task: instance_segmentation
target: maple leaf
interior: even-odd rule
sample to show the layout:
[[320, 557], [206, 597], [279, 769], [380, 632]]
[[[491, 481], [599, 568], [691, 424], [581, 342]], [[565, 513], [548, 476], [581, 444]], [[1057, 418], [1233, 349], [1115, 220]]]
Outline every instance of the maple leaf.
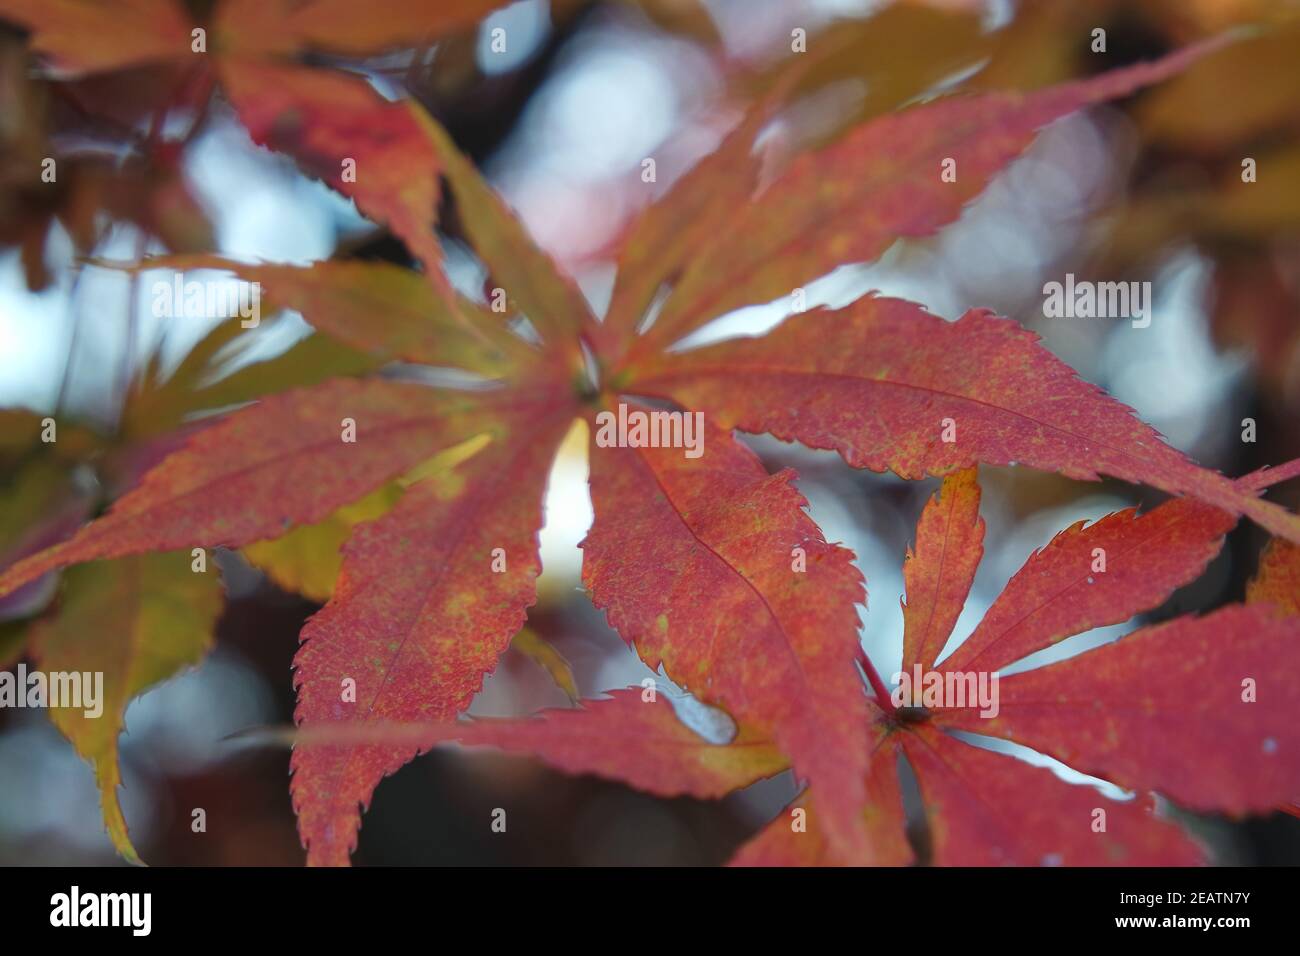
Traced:
[[[58, 567], [87, 560], [182, 547], [234, 546], [279, 535], [288, 525], [315, 522], [443, 449], [479, 434], [490, 420], [489, 405], [467, 394], [440, 393], [418, 385], [394, 381], [336, 379], [314, 388], [280, 393], [201, 431], [147, 474], [139, 485], [115, 503], [109, 512], [65, 542], [18, 562], [4, 573], [0, 589], [4, 594]], [[372, 455], [352, 455], [355, 446], [341, 439], [348, 418], [358, 422]]]
[[653, 670], [662, 665], [677, 683], [769, 734], [793, 760], [796, 772], [817, 782], [820, 804], [828, 826], [846, 846], [862, 846], [856, 822], [866, 764], [865, 699], [852, 665], [857, 652], [857, 604], [866, 601], [862, 580], [846, 549], [827, 544], [790, 483], [793, 472], [770, 476], [754, 454], [723, 432], [706, 426], [700, 458], [684, 458], [678, 448], [591, 447], [591, 490], [596, 519], [583, 545], [583, 579], [596, 604]]
[[[863, 123], [828, 147], [800, 156], [753, 201], [733, 209], [724, 226], [729, 233], [747, 238], [743, 243], [711, 243], [679, 276], [640, 347], [667, 347], [710, 319], [743, 306], [772, 301], [845, 262], [874, 260], [899, 237], [922, 237], [957, 218], [966, 204], [982, 191], [991, 177], [1028, 148], [1040, 127], [1081, 108], [1119, 97], [1179, 72], [1214, 44], [1187, 48], [1164, 58], [1028, 94], [1002, 93], [946, 97]], [[956, 161], [956, 182], [944, 182], [939, 174], [945, 160]]]
[[[163, 374], [160, 355], [154, 352], [129, 388], [118, 427], [123, 442], [153, 442], [161, 435], [183, 433], [196, 417], [220, 409], [241, 405], [262, 395], [320, 383], [334, 377], [366, 374], [384, 364], [385, 354], [372, 355], [368, 350], [354, 349], [339, 339], [322, 335], [307, 336], [274, 357], [246, 364], [232, 372], [227, 365], [246, 358], [253, 347], [254, 335], [242, 329], [242, 318], [220, 323], [201, 339], [170, 374]], [[268, 318], [258, 324], [261, 330], [276, 328], [278, 319]]]
[[818, 309], [792, 317], [763, 338], [734, 340], [679, 353], [665, 353], [625, 370], [627, 390], [668, 398], [705, 413], [718, 424], [838, 451], [849, 465], [916, 478], [982, 463], [1026, 465], [1090, 481], [1107, 474], [1179, 494], [1190, 494], [1233, 513], [1245, 514], [1277, 535], [1300, 541], [1300, 518], [1233, 485], [1227, 478], [1196, 466], [1124, 406], [1087, 382], [1038, 344], [1036, 334], [984, 310], [972, 310], [951, 324], [904, 300], [867, 296], [840, 310]]
[[[954, 218], [992, 175], [1025, 149], [1038, 128], [1061, 115], [1174, 74], [1215, 44], [1207, 44], [1156, 61], [1031, 93], [949, 97], [870, 121], [826, 148], [801, 156], [751, 203], [726, 202], [751, 181], [755, 170], [740, 158], [763, 124], [748, 121], [634, 226], [614, 290], [604, 345], [609, 380], [626, 393], [661, 397], [704, 412], [718, 425], [836, 450], [851, 465], [913, 478], [941, 474], [976, 463], [1024, 464], [1091, 481], [1104, 474], [1199, 498], [1235, 514], [1245, 514], [1278, 535], [1300, 543], [1300, 519], [1192, 463], [1126, 408], [1089, 384], [1038, 344], [1036, 335], [984, 310], [972, 310], [955, 323], [946, 323], [912, 302], [867, 296], [842, 309], [795, 314], [766, 336], [682, 351], [665, 351], [683, 336], [726, 311], [785, 293], [847, 259], [872, 259], [898, 237], [927, 235]], [[629, 340], [627, 334], [656, 290], [671, 277], [673, 288], [643, 336]], [[960, 189], [934, 174], [944, 158], [958, 158]], [[705, 186], [735, 166], [717, 204]], [[747, 237], [744, 243], [708, 243], [720, 230]], [[663, 248], [663, 265], [647, 252], [654, 244]], [[760, 120], [773, 105], [762, 102], [757, 111]]]
[[437, 289], [451, 295], [440, 268], [441, 252], [432, 230], [439, 196], [437, 159], [410, 104], [386, 101], [361, 77], [300, 66], [292, 58], [313, 50], [357, 57], [420, 42], [471, 24], [506, 0], [461, 0], [436, 6], [404, 0], [379, 0], [359, 15], [354, 5], [336, 0], [312, 0], [306, 4], [279, 0], [221, 0], [211, 20], [213, 48], [209, 62], [207, 24], [195, 23], [178, 0], [0, 0], [0, 16], [32, 30], [31, 48], [49, 57], [64, 72], [83, 75], [147, 64], [178, 65], [221, 80], [226, 94], [255, 141], [293, 156], [306, 171], [355, 201], [362, 213], [386, 225], [407, 244]]
[[[116, 791], [121, 784], [116, 745], [126, 701], [206, 656], [223, 595], [215, 573], [207, 571], [207, 558], [185, 552], [133, 555], [74, 568], [56, 589], [34, 583], [3, 602], [1, 613], [27, 615], [0, 624], [0, 661], [7, 665], [26, 657], [49, 671], [85, 675], [102, 674], [101, 716], [88, 720], [79, 709], [54, 708], [51, 717], [93, 769], [101, 794], [106, 829], [117, 851], [130, 862], [141, 862], [127, 832]], [[237, 318], [217, 326], [166, 375], [158, 351], [151, 353], [129, 388], [121, 422], [114, 436], [93, 432], [60, 414], [57, 441], [41, 442], [45, 419], [31, 413], [0, 411], [0, 458], [6, 474], [0, 517], [0, 563], [9, 564], [67, 537], [88, 515], [205, 426], [191, 422], [174, 431], [190, 413], [236, 403], [292, 383], [308, 383], [338, 372], [361, 372], [374, 366], [367, 358], [322, 336], [300, 342], [276, 358], [251, 365], [204, 385], [219, 369], [216, 359], [228, 346], [248, 345]], [[264, 560], [277, 574], [289, 573], [289, 561], [278, 554]], [[97, 492], [77, 473], [93, 467]]]
[[[870, 761], [859, 813], [870, 837], [865, 852], [847, 854], [821, 814], [814, 785], [736, 853], [736, 865], [907, 864], [915, 855], [904, 838], [905, 816], [896, 767], [902, 757], [916, 777], [928, 822], [933, 863], [944, 865], [1187, 865], [1203, 861], [1203, 851], [1179, 827], [1155, 814], [1154, 792], [1192, 809], [1234, 814], [1263, 811], [1300, 784], [1300, 690], [1288, 650], [1300, 636], [1300, 619], [1273, 615], [1268, 608], [1235, 604], [1200, 618], [1191, 615], [1135, 631], [1116, 641], [1055, 663], [1001, 678], [997, 715], [981, 715], [979, 703], [944, 700], [939, 706], [898, 705], [887, 695], [868, 703]], [[1112, 616], [1128, 617], [1159, 604], [1175, 586], [1197, 576], [1234, 521], [1197, 503], [1174, 499], [1140, 516], [1131, 510], [1064, 531], [1029, 559], [984, 619], [1016, 639], [984, 641], [973, 652], [960, 645], [935, 673], [959, 672], [982, 654], [992, 669], [1018, 661], [1042, 646], [1095, 626], [1089, 595], [1073, 584], [1107, 579]], [[487, 744], [536, 757], [564, 772], [599, 774], [654, 793], [715, 797], [756, 780], [749, 756], [765, 737], [748, 727], [731, 742], [711, 742], [673, 718], [628, 690], [573, 711], [545, 712], [540, 718], [387, 729], [388, 733], [427, 743]], [[907, 575], [909, 616], [947, 637], [954, 604], [962, 604], [978, 563], [967, 554], [981, 547], [974, 472], [951, 475], [923, 510]], [[1112, 800], [1087, 785], [1068, 784], [1051, 771], [953, 735], [952, 730], [1014, 740], [1139, 794], [1134, 800]], [[651, 719], [658, 734], [695, 735], [680, 766], [659, 760], [652, 744], [646, 762], [628, 760], [625, 741]], [[1177, 533], [1191, 546], [1179, 565], [1160, 568], [1154, 585], [1141, 576], [1152, 546]], [[922, 667], [937, 642], [915, 638], [904, 645], [903, 672]], [[1091, 531], [1088, 543], [1108, 545], [1106, 572], [1095, 572], [1077, 542]], [[1251, 488], [1296, 475], [1298, 464], [1242, 479]], [[1243, 697], [1241, 675], [1255, 675], [1260, 698]], [[704, 764], [730, 771], [720, 779], [697, 771]], [[763, 777], [782, 768], [762, 763]]]
[[[99, 264], [134, 272], [162, 269], [181, 271], [207, 269], [230, 271], [264, 290], [268, 305], [298, 311], [315, 329], [373, 360], [373, 367], [395, 361], [459, 369], [488, 378], [515, 378], [537, 361], [537, 350], [509, 332], [498, 315], [462, 295], [440, 296], [416, 273], [392, 264], [356, 261], [324, 261], [305, 266], [242, 263], [213, 255], [158, 256], [124, 267], [116, 263]], [[359, 314], [367, 316], [365, 322], [356, 321]]]
[[979, 517], [980, 489], [973, 469], [955, 473], [945, 485], [941, 502], [924, 510], [916, 532], [915, 553], [909, 551], [904, 566], [905, 589], [910, 600], [903, 604], [904, 622], [904, 658], [931, 668], [944, 646], [965, 604], [974, 575], [983, 554], [984, 521]]
[[491, 275], [524, 313], [533, 327], [548, 344], [557, 362], [565, 364], [567, 372], [583, 368], [579, 338], [598, 339], [600, 326], [578, 285], [558, 268], [553, 259], [537, 245], [500, 196], [482, 178], [466, 157], [460, 152], [444, 129], [427, 115], [421, 114], [421, 123], [435, 149], [450, 186], [464, 215], [466, 234]]
[[431, 281], [449, 293], [440, 267], [441, 251], [433, 231], [439, 196], [436, 159], [408, 104], [384, 101], [362, 78], [232, 56], [219, 64], [222, 87], [254, 142], [294, 157], [306, 172], [355, 201], [362, 214], [387, 226], [404, 241]]
[[[534, 403], [530, 408], [501, 410], [502, 426], [490, 445], [442, 481], [431, 477], [409, 488], [389, 514], [360, 526], [344, 548], [342, 569], [331, 602], [306, 625], [295, 664], [295, 685], [299, 693], [297, 722], [425, 718], [445, 720], [466, 708], [524, 620], [526, 608], [535, 601], [541, 505], [550, 459], [571, 422], [564, 414]], [[293, 753], [293, 798], [311, 863], [346, 864], [359, 824], [358, 805], [365, 805], [379, 781], [408, 762], [419, 751], [398, 747], [299, 747]], [[394, 566], [417, 572], [392, 574]]]
[[[1128, 508], [1088, 525], [1080, 520], [1056, 536], [1048, 546], [1034, 553], [1004, 589], [971, 635], [944, 664], [951, 668], [969, 667], [976, 661], [997, 668], [1085, 630], [1125, 622], [1134, 611], [1157, 607], [1177, 589], [1198, 577], [1222, 548], [1223, 537], [1236, 523], [1231, 515], [1192, 499], [1173, 499], [1142, 515]], [[1254, 493], [1297, 476], [1300, 461], [1277, 468], [1261, 470], [1236, 481], [1239, 488]]]
[[[295, 664], [299, 724], [307, 730], [450, 719], [464, 710], [519, 629], [534, 598], [541, 496], [552, 455], [574, 419], [626, 409], [622, 394], [662, 395], [708, 412], [698, 458], [667, 448], [608, 446], [597, 437], [590, 454], [596, 520], [584, 547], [584, 581], [611, 622], [651, 665], [769, 740], [807, 783], [834, 860], [895, 859], [897, 843], [878, 849], [868, 798], [890, 789], [885, 769], [900, 745], [886, 696], [870, 705], [854, 669], [862, 583], [847, 551], [824, 541], [786, 473], [772, 476], [729, 434], [733, 425], [840, 450], [851, 464], [893, 469], [906, 478], [1013, 459], [1082, 479], [1111, 473], [1203, 499], [1182, 506], [1247, 514], [1283, 536], [1299, 537], [1296, 517], [1257, 500], [1257, 488], [1196, 468], [1118, 404], [1081, 382], [1016, 324], [977, 312], [949, 325], [909, 303], [866, 297], [827, 323], [824, 312], [794, 318], [766, 339], [677, 354], [662, 349], [725, 309], [764, 297], [776, 283], [811, 278], [850, 258], [875, 255], [897, 235], [923, 235], [950, 220], [1051, 119], [1172, 74], [1198, 53], [1193, 51], [1038, 93], [940, 100], [887, 117], [797, 160], [751, 203], [751, 145], [780, 99], [763, 103], [699, 174], [684, 177], [636, 228], [609, 324], [598, 323], [577, 287], [536, 244], [433, 119], [410, 111], [462, 211], [468, 241], [544, 344], [535, 349], [503, 318], [450, 293], [441, 279], [432, 297], [400, 270], [368, 264], [322, 263], [308, 269], [205, 261], [266, 282], [271, 296], [301, 309], [308, 323], [381, 362], [396, 358], [463, 368], [491, 380], [481, 389], [432, 388], [386, 378], [338, 379], [264, 399], [192, 434], [95, 523], [0, 574], [0, 596], [66, 564], [181, 547], [244, 547], [326, 519], [401, 475], [409, 481], [392, 510], [352, 528], [329, 602], [307, 625]], [[293, 798], [310, 863], [346, 863], [375, 785], [437, 739], [340, 742], [305, 737], [293, 753]], [[926, 529], [908, 578], [934, 584], [909, 597], [918, 653], [936, 652], [970, 583], [945, 578], [974, 570], [969, 553], [933, 571], [936, 534]], [[1152, 838], [1131, 805], [1120, 805], [1118, 830], [1135, 856], [1185, 856], [1180, 836]], [[1105, 611], [1130, 617], [1153, 592], [1203, 567], [1202, 549], [1192, 548], [1158, 584], [1118, 595]], [[936, 191], [927, 151], [960, 149], [971, 175], [958, 190]], [[748, 223], [762, 213], [760, 260], [712, 237]], [[464, 461], [408, 480], [429, 457], [480, 441]], [[831, 226], [823, 236], [791, 197], [824, 180], [813, 206]], [[647, 301], [666, 282], [674, 288], [650, 330], [636, 336]], [[965, 435], [949, 450], [937, 432], [950, 401]], [[732, 158], [744, 169], [733, 192], [714, 185]], [[946, 739], [924, 726], [909, 747], [947, 748]], [[915, 153], [902, 164], [887, 145], [901, 129]], [[1114, 842], [1070, 843], [1071, 862]], [[879, 222], [858, 223], [854, 211], [878, 207]], [[970, 502], [930, 524], [970, 517]], [[785, 407], [758, 407], [756, 385]], [[1224, 533], [1203, 519], [1200, 532], [1214, 542]], [[1022, 639], [1051, 642], [1065, 635], [1054, 630]], [[785, 364], [776, 377], [766, 375], [774, 353]], [[970, 529], [950, 540], [975, 547]], [[962, 777], [984, 758], [966, 756]], [[1271, 619], [1265, 638], [1288, 625]], [[355, 309], [378, 318], [349, 322]]]
[[38, 622], [28, 636], [28, 648], [35, 661], [46, 672], [78, 675], [85, 681], [102, 674], [95, 713], [80, 707], [52, 706], [51, 719], [72, 743], [79, 754], [92, 763], [100, 790], [106, 828], [116, 848], [128, 861], [141, 862], [129, 838], [116, 792], [121, 783], [117, 744], [129, 699], [206, 656], [223, 599], [217, 572], [194, 572], [189, 553], [161, 553], [131, 556], [122, 560], [87, 564], [71, 570], [62, 582], [57, 613]]
[[[300, 721], [338, 720], [343, 680], [349, 680], [361, 718], [450, 716], [463, 709], [513, 637], [534, 594], [537, 516], [529, 533], [524, 511], [511, 512], [506, 524], [484, 523], [498, 541], [467, 537], [448, 553], [424, 550], [410, 555], [414, 568], [473, 567], [461, 582], [451, 576], [414, 605], [416, 618], [385, 612], [380, 560], [397, 552], [412, 526], [429, 521], [429, 532], [465, 529], [464, 512], [497, 508], [506, 497], [525, 509], [530, 498], [501, 484], [523, 474], [535, 481], [533, 508], [538, 508], [551, 457], [579, 408], [562, 358], [579, 353], [575, 336], [544, 353], [505, 329], [498, 316], [465, 299], [449, 303], [412, 272], [373, 263], [320, 263], [312, 267], [251, 266], [193, 255], [130, 267], [229, 268], [251, 281], [265, 282], [272, 303], [298, 308], [318, 329], [380, 361], [397, 359], [459, 368], [510, 383], [503, 392], [442, 392], [402, 382], [337, 380], [265, 400], [195, 435], [81, 537], [10, 569], [5, 588], [92, 553], [108, 557], [168, 546], [161, 542], [181, 538], [204, 547], [249, 545], [250, 556], [284, 580], [322, 592], [318, 554], [302, 561], [293, 556], [304, 546], [333, 548], [350, 533], [333, 602], [304, 631], [305, 645], [296, 663]], [[364, 753], [304, 748], [294, 755], [295, 804], [311, 862], [347, 862], [362, 806], [379, 780], [415, 755], [376, 748]], [[487, 224], [480, 255], [503, 272], [516, 262], [553, 272], [533, 280], [523, 294], [534, 323], [556, 344], [558, 331], [582, 322], [577, 289], [558, 273], [463, 159], [448, 174]], [[356, 527], [354, 502], [376, 485], [411, 471], [436, 453], [489, 434], [492, 444], [450, 477], [462, 491], [446, 501], [448, 475], [415, 481], [379, 520]], [[353, 421], [372, 464], [360, 469], [341, 466], [350, 446], [341, 440], [341, 426]], [[476, 586], [492, 561], [470, 559], [503, 545], [506, 573], [489, 577], [507, 590], [488, 594]], [[271, 482], [286, 496], [261, 512], [227, 516]], [[388, 599], [411, 601], [430, 581], [418, 573], [406, 580], [412, 591]], [[367, 326], [344, 320], [359, 308], [380, 318]], [[333, 493], [314, 481], [318, 469], [339, 481]], [[194, 521], [200, 500], [212, 505], [211, 521]], [[446, 627], [457, 609], [464, 616], [459, 634]], [[372, 677], [373, 662], [405, 647]], [[356, 621], [378, 620], [352, 641]], [[275, 440], [283, 429], [295, 434], [288, 448]], [[526, 530], [525, 538], [514, 538], [511, 522]], [[463, 652], [462, 664], [453, 663], [451, 650]], [[436, 674], [420, 669], [437, 659]]]

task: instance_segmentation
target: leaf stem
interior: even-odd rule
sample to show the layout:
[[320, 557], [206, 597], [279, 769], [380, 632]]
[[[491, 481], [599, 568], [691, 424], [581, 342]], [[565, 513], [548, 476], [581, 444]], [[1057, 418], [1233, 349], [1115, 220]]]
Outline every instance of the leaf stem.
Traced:
[[892, 715], [896, 710], [889, 691], [864, 650], [859, 645], [857, 659], [875, 695], [876, 701], [886, 713]]

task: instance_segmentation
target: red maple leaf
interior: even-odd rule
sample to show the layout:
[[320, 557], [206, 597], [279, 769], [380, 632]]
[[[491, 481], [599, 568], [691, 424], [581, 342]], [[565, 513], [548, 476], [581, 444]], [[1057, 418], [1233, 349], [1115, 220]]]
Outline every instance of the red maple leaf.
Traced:
[[[309, 323], [382, 361], [400, 359], [477, 373], [481, 388], [438, 388], [385, 376], [335, 380], [269, 397], [195, 433], [91, 525], [0, 573], [0, 596], [66, 565], [157, 550], [243, 546], [325, 518], [395, 478], [407, 487], [394, 509], [352, 533], [331, 602], [306, 626], [295, 669], [299, 723], [310, 729], [449, 719], [464, 709], [520, 626], [534, 597], [543, 483], [556, 447], [576, 418], [591, 421], [594, 524], [585, 546], [584, 576], [595, 602], [643, 658], [777, 747], [815, 794], [818, 828], [851, 860], [878, 853], [880, 821], [862, 813], [892, 786], [887, 757], [899, 746], [946, 748], [938, 717], [898, 737], [886, 703], [866, 700], [854, 669], [862, 585], [848, 552], [823, 540], [786, 473], [772, 477], [730, 433], [733, 426], [839, 450], [849, 464], [916, 477], [1011, 460], [1085, 480], [1111, 474], [1193, 497], [1178, 502], [1226, 521], [1244, 513], [1282, 537], [1300, 542], [1300, 518], [1258, 498], [1255, 486], [1199, 468], [1121, 405], [1080, 380], [1017, 324], [978, 310], [949, 325], [911, 303], [869, 296], [842, 310], [797, 314], [769, 336], [676, 353], [667, 347], [724, 310], [770, 298], [849, 259], [875, 257], [894, 237], [938, 230], [1052, 119], [1173, 74], [1202, 51], [1193, 48], [1159, 61], [1034, 93], [944, 98], [867, 123], [838, 142], [798, 158], [756, 197], [754, 143], [771, 103], [634, 225], [604, 323], [433, 120], [404, 104], [434, 158], [457, 200], [469, 240], [512, 305], [502, 313], [389, 266], [323, 263], [307, 268], [222, 264], [301, 310]], [[310, 863], [346, 863], [374, 787], [428, 744], [420, 741], [339, 742], [325, 735], [294, 750], [292, 793]], [[698, 451], [601, 441], [602, 418], [632, 411], [697, 422]], [[937, 603], [913, 647], [933, 648], [954, 588], [947, 583], [912, 604]], [[1286, 621], [1252, 610], [1221, 612], [1212, 620], [1242, 631], [1265, 616], [1264, 635], [1288, 632]], [[636, 394], [669, 397], [685, 410], [667, 413], [624, 400]], [[1161, 560], [1199, 571], [1203, 546], [1161, 555]], [[389, 167], [375, 181], [386, 204], [402, 171]], [[944, 157], [964, 170], [955, 189], [937, 178]], [[644, 327], [651, 298], [666, 284], [672, 289], [653, 323]], [[1006, 733], [1049, 734], [1006, 713]], [[1136, 642], [1164, 654], [1168, 638]], [[1032, 631], [1014, 646], [1054, 639]]]
[[[1201, 618], [1191, 615], [1132, 632], [1117, 641], [1045, 666], [998, 679], [992, 697], [976, 702], [976, 682], [1062, 639], [1149, 610], [1202, 572], [1235, 522], [1213, 508], [1185, 499], [1172, 500], [1142, 515], [1130, 508], [1091, 524], [1074, 524], [1030, 556], [969, 638], [935, 668], [935, 657], [946, 642], [973, 581], [984, 536], [973, 469], [949, 476], [921, 516], [906, 572], [902, 674], [936, 674], [934, 703], [918, 683], [910, 695], [886, 690], [864, 657], [877, 696], [866, 703], [864, 752], [871, 752], [859, 813], [870, 839], [865, 849], [846, 845], [828, 825], [816, 783], [735, 854], [737, 865], [908, 864], [916, 858], [907, 838], [898, 769], [900, 757], [916, 778], [927, 823], [927, 859], [941, 865], [1186, 865], [1204, 861], [1203, 849], [1155, 810], [1157, 793], [1188, 809], [1237, 815], [1268, 810], [1300, 782], [1300, 684], [1290, 649], [1300, 637], [1300, 615], [1278, 615], [1265, 605], [1231, 605]], [[396, 726], [375, 731], [426, 745], [451, 740], [530, 754], [565, 772], [597, 774], [663, 796], [717, 797], [786, 768], [781, 748], [743, 719], [734, 740], [719, 742], [700, 733], [698, 716], [653, 693], [630, 688], [570, 711], [548, 711], [528, 720], [483, 719], [433, 728]], [[990, 737], [1025, 745], [1137, 795], [1120, 801], [988, 746]], [[1252, 490], [1300, 474], [1300, 462], [1241, 480]]]

